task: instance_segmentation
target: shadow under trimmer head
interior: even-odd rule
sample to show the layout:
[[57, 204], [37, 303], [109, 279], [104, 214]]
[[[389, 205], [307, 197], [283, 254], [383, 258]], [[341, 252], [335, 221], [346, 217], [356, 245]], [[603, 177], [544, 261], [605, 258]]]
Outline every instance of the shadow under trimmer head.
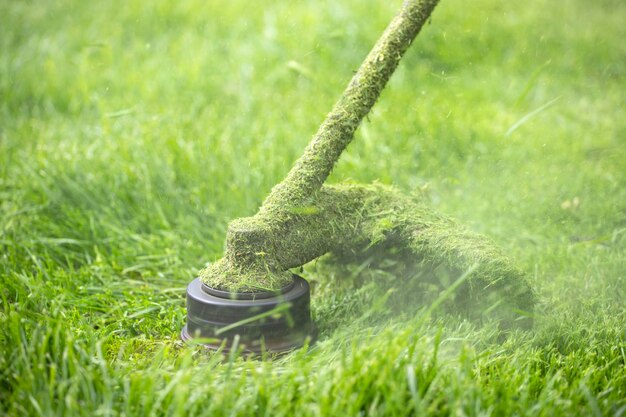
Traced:
[[467, 281], [455, 291], [463, 293], [463, 304], [486, 305], [489, 312], [498, 311], [504, 325], [529, 326], [535, 296], [525, 274], [517, 268], [500, 249], [484, 237], [473, 233], [424, 204], [418, 197], [407, 195], [392, 187], [379, 184], [351, 184], [323, 185], [340, 156], [351, 141], [358, 126], [374, 104], [407, 49], [431, 14], [439, 0], [407, 0], [366, 58], [304, 152], [282, 182], [275, 186], [255, 216], [232, 220], [228, 225], [224, 257], [202, 270], [187, 290], [187, 323], [181, 334], [183, 340], [207, 339], [206, 347], [230, 349], [236, 344], [251, 352], [284, 352], [314, 341], [315, 333], [310, 314], [310, 291], [306, 280], [289, 272], [327, 253], [358, 255], [371, 247], [394, 248], [393, 252], [435, 265], [442, 265], [461, 274], [467, 271]]

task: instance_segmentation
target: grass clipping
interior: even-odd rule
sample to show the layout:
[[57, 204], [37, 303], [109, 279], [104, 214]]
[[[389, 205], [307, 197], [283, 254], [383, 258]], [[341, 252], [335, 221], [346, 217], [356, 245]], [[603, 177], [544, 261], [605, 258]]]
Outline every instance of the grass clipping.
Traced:
[[208, 286], [234, 292], [278, 291], [292, 280], [290, 269], [303, 265], [329, 252], [352, 257], [378, 246], [408, 261], [442, 265], [461, 273], [471, 269], [472, 273], [464, 287], [468, 300], [478, 300], [489, 294], [496, 294], [502, 304], [523, 311], [531, 310], [535, 298], [526, 278], [499, 249], [484, 237], [471, 233], [453, 221], [436, 213], [417, 198], [407, 196], [394, 188], [377, 184], [323, 185], [341, 154], [353, 138], [355, 130], [374, 104], [402, 57], [433, 11], [437, 0], [405, 2], [352, 79], [345, 91], [283, 182], [275, 186], [257, 214], [251, 217], [233, 220], [228, 227], [224, 257], [201, 271], [201, 279]]

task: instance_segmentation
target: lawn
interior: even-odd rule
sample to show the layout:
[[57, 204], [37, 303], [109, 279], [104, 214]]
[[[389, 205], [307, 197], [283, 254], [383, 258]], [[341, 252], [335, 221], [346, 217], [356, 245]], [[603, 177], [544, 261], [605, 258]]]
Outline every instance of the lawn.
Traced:
[[374, 415], [543, 416], [561, 415], [626, 416], [626, 3], [615, 0], [535, 0], [520, 2], [442, 0], [329, 180], [390, 183], [407, 193], [424, 193], [432, 206], [494, 240], [528, 273], [538, 296], [533, 329], [502, 331], [494, 323], [473, 321], [445, 309], [445, 294], [422, 297], [415, 282], [379, 269], [319, 262], [306, 266], [301, 274], [313, 283], [312, 313], [319, 328], [318, 342], [284, 356], [251, 359], [236, 353], [216, 354], [180, 342], [179, 333], [185, 321], [185, 286], [205, 264], [221, 257], [227, 222], [254, 213], [274, 184], [283, 178], [398, 7], [401, 1], [211, 1], [0, 1], [0, 414], [11, 416], [49, 415], [364, 416]]

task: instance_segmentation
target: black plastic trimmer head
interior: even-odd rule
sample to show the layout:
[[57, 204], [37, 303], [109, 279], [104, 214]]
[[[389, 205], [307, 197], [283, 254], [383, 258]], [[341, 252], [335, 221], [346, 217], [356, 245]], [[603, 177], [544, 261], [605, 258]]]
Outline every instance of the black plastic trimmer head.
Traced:
[[271, 353], [284, 352], [301, 347], [308, 341], [313, 341], [315, 334], [310, 315], [310, 286], [301, 276], [293, 275], [293, 281], [279, 292], [232, 293], [208, 287], [197, 278], [190, 283], [187, 289], [187, 323], [180, 334], [184, 341], [200, 338], [209, 340], [204, 345], [215, 350], [222, 346], [226, 350], [232, 348], [236, 335], [239, 343], [247, 351], [255, 353], [266, 351]]

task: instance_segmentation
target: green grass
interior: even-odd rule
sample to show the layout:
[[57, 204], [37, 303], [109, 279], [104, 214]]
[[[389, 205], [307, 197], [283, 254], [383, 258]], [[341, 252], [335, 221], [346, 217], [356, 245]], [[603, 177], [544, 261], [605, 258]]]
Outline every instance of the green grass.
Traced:
[[531, 274], [540, 300], [533, 329], [502, 335], [492, 323], [474, 323], [431, 306], [436, 300], [418, 303], [414, 284], [377, 270], [309, 265], [303, 274], [314, 281], [313, 313], [321, 331], [317, 344], [280, 358], [250, 361], [236, 354], [221, 356], [183, 345], [177, 338], [185, 319], [184, 287], [205, 263], [221, 257], [225, 227], [231, 218], [253, 214], [269, 190], [286, 173], [398, 6], [392, 2], [357, 1], [249, 2], [154, 1], [59, 2], [0, 0], [0, 415], [212, 415], [529, 415], [626, 415], [626, 90], [626, 3], [618, 1], [546, 0], [515, 2], [443, 0], [333, 174], [332, 182], [348, 179], [389, 183], [408, 191], [427, 186], [432, 205], [494, 239]]

